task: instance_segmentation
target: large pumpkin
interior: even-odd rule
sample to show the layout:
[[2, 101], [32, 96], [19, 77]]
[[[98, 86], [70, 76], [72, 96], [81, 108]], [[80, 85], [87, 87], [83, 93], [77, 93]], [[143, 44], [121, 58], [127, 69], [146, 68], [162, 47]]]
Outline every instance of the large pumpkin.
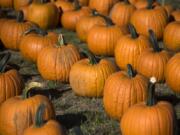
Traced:
[[0, 7], [5, 8], [13, 8], [13, 0], [0, 0]]
[[70, 85], [75, 93], [80, 96], [95, 97], [99, 97], [103, 96], [103, 91], [105, 82], [109, 75], [110, 76], [114, 71], [115, 73], [115, 68], [113, 64], [107, 60], [103, 59], [98, 62], [94, 56], [93, 55], [86, 52], [89, 58], [87, 59], [83, 59], [74, 64], [70, 72]]
[[41, 28], [46, 29], [53, 28], [57, 26], [59, 21], [59, 18], [60, 10], [58, 10], [58, 8], [52, 3], [47, 2], [47, 0], [41, 0], [41, 2], [32, 3], [28, 8], [27, 20], [31, 21], [39, 25]]
[[166, 82], [174, 92], [179, 93], [180, 93], [180, 71], [179, 73], [180, 69], [180, 53], [178, 53], [174, 55], [168, 62], [166, 67], [165, 78]]
[[164, 101], [156, 102], [155, 95], [155, 81], [156, 80], [152, 79], [148, 87], [149, 87], [148, 93], [148, 98], [146, 102], [143, 102], [135, 105], [128, 109], [126, 113], [123, 116], [121, 120], [120, 127], [123, 135], [173, 135], [174, 131], [174, 125], [175, 127], [174, 121], [175, 123], [174, 119], [175, 119], [173, 107], [169, 102]]
[[113, 23], [114, 23], [119, 26], [125, 26], [129, 24], [130, 18], [132, 14], [136, 9], [135, 7], [128, 2], [128, 0], [124, 0], [124, 2], [119, 2], [114, 5], [110, 12], [110, 18], [112, 19]]
[[135, 28], [131, 25], [129, 25], [130, 33], [132, 34], [125, 35], [119, 38], [119, 39], [116, 45], [115, 50], [115, 59], [118, 66], [122, 69], [126, 69], [128, 67], [125, 65], [130, 64], [136, 69], [137, 65], [137, 59], [139, 56], [145, 49], [150, 48], [151, 44], [149, 40], [146, 36], [140, 35], [137, 34]]
[[[20, 44], [20, 51], [23, 57], [34, 62], [38, 61], [37, 60], [38, 55], [40, 51], [44, 48], [48, 46], [54, 46], [54, 44], [56, 44], [58, 40], [58, 34], [57, 34], [53, 32], [46, 32], [46, 31], [36, 27], [33, 27], [31, 28], [25, 32], [25, 36], [22, 37]], [[34, 32], [36, 33], [33, 33]]]
[[103, 99], [104, 107], [107, 113], [112, 117], [119, 120], [127, 110], [129, 108], [135, 104], [139, 102], [141, 102], [145, 100], [147, 95], [147, 91], [148, 81], [145, 77], [139, 74], [137, 74], [133, 71], [132, 66], [128, 64], [127, 68], [128, 68], [127, 72], [125, 71], [120, 71], [111, 75], [107, 80], [105, 84], [104, 91], [104, 95]]
[[149, 36], [148, 30], [151, 29], [154, 31], [158, 39], [162, 39], [163, 35], [164, 29], [168, 22], [168, 16], [166, 10], [161, 6], [157, 6], [153, 7], [153, 3], [152, 0], [148, 0], [149, 2], [148, 7], [146, 8], [140, 9], [135, 11], [132, 15], [130, 20], [131, 24], [133, 24], [136, 29], [138, 34], [143, 34], [141, 35]]
[[[22, 135], [25, 129], [32, 125], [34, 123], [35, 119], [34, 119], [37, 109], [38, 108], [40, 104], [44, 104], [48, 107], [46, 107], [44, 119], [47, 120], [51, 119], [55, 117], [55, 114], [54, 109], [51, 102], [49, 101], [47, 97], [40, 95], [36, 95], [32, 97], [28, 97], [28, 94], [27, 94], [30, 89], [31, 88], [35, 86], [29, 86], [29, 88], [27, 87], [24, 91], [23, 95], [21, 96], [12, 97], [1, 104], [0, 109], [0, 134], [5, 135]], [[33, 83], [33, 85], [38, 85], [34, 83]]]
[[164, 31], [164, 35], [163, 40], [166, 47], [168, 49], [172, 51], [178, 51], [176, 52], [180, 51], [180, 22], [176, 21], [175, 22], [169, 23], [166, 27]]
[[170, 53], [164, 50], [162, 50], [160, 49], [156, 38], [155, 39], [155, 35], [151, 29], [150, 32], [150, 36], [153, 47], [154, 48], [147, 49], [142, 52], [138, 58], [137, 63], [137, 71], [142, 74], [148, 78], [150, 78], [152, 76], [156, 77], [158, 82], [163, 82], [165, 78], [165, 71], [166, 65], [168, 61], [170, 58]]
[[49, 80], [55, 80], [64, 82], [68, 82], [69, 80], [69, 75], [72, 65], [80, 59], [80, 55], [77, 49], [74, 45], [70, 44], [64, 44], [63, 38], [60, 34], [58, 43], [56, 45], [47, 47], [45, 48], [39, 53], [37, 63], [38, 69], [43, 78]]
[[32, 23], [28, 22], [25, 22], [23, 19], [23, 12], [21, 11], [19, 11], [17, 15], [17, 19], [16, 20], [14, 19], [7, 20], [3, 25], [3, 27], [1, 29], [0, 35], [2, 42], [5, 47], [9, 49], [18, 50], [19, 48], [19, 46], [20, 40], [24, 32], [32, 26]]

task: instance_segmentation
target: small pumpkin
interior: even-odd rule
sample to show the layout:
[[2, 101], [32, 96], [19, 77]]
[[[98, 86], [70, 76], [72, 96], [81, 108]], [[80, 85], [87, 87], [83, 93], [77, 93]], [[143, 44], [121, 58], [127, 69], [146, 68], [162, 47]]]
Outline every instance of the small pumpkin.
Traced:
[[103, 102], [105, 110], [108, 114], [110, 116], [113, 118], [120, 120], [123, 115], [128, 109], [129, 108], [135, 104], [141, 102], [145, 100], [147, 96], [147, 92], [148, 80], [143, 76], [139, 74], [136, 74], [131, 65], [129, 63], [127, 66], [127, 71], [120, 71], [111, 75], [107, 80], [105, 84]]
[[36, 2], [31, 4], [28, 9], [27, 20], [28, 20], [37, 24], [43, 29], [54, 28], [58, 25], [59, 20], [60, 10], [58, 10], [58, 8], [52, 3], [46, 1], [48, 0], [40, 0], [40, 2]]
[[79, 52], [75, 46], [71, 44], [65, 44], [63, 38], [62, 34], [60, 34], [59, 37], [58, 42], [57, 44], [53, 46], [49, 46], [43, 49], [40, 52], [38, 56], [37, 65], [39, 71], [43, 78], [47, 80], [55, 80], [64, 82], [68, 82], [69, 80], [69, 75], [72, 65], [80, 59], [80, 55]]
[[92, 53], [86, 51], [85, 53], [88, 57], [88, 59], [83, 59], [74, 64], [71, 69], [70, 74], [70, 85], [75, 93], [80, 96], [93, 97], [102, 97], [103, 95], [103, 90], [106, 79], [114, 72], [115, 72], [115, 68], [113, 64], [109, 61], [105, 59], [103, 59], [99, 61], [96, 60], [95, 55], [94, 57]]
[[38, 57], [39, 52], [44, 48], [48, 46], [54, 46], [55, 43], [56, 45], [58, 38], [58, 34], [57, 34], [53, 32], [48, 32], [40, 28], [36, 27], [33, 27], [31, 28], [25, 32], [25, 36], [22, 37], [20, 44], [20, 51], [23, 57], [31, 61], [36, 62]]
[[129, 24], [130, 20], [130, 18], [132, 14], [136, 9], [133, 5], [130, 4], [128, 0], [124, 0], [124, 2], [119, 2], [114, 5], [110, 12], [110, 18], [112, 19], [113, 23], [114, 23], [119, 26], [127, 26]]
[[169, 135], [173, 135], [174, 132], [173, 129], [175, 125], [175, 119], [173, 107], [169, 102], [163, 101], [157, 102], [155, 96], [155, 86], [156, 80], [153, 78], [151, 78], [148, 88], [148, 97], [146, 102], [139, 103], [135, 105], [128, 109], [126, 113], [123, 116], [121, 120], [120, 127], [123, 135]]
[[76, 32], [77, 34], [80, 39], [81, 40], [86, 42], [88, 33], [91, 28], [98, 25], [104, 25], [102, 26], [106, 25], [106, 23], [104, 19], [105, 18], [103, 18], [99, 16], [98, 15], [96, 11], [94, 11], [93, 10], [92, 15], [83, 17], [77, 22], [76, 27]]
[[180, 21], [180, 10], [176, 10], [172, 12], [171, 15], [174, 19], [176, 21]]
[[63, 11], [61, 12], [71, 11], [75, 9], [75, 8], [73, 4], [74, 3], [72, 3], [68, 1], [58, 0], [54, 2], [58, 9], [59, 8]]
[[13, 8], [13, 0], [0, 0], [0, 7], [3, 8]]
[[35, 121], [34, 117], [40, 104], [45, 104], [46, 106], [44, 120], [47, 120], [55, 118], [55, 114], [54, 109], [52, 104], [47, 97], [40, 95], [36, 95], [32, 97], [28, 97], [28, 93], [32, 87], [41, 87], [39, 86], [43, 84], [36, 83], [32, 82], [34, 83], [30, 83], [29, 86], [26, 87], [22, 96], [19, 96], [13, 97], [7, 100], [1, 104], [0, 109], [0, 134], [5, 135], [22, 135], [25, 129], [32, 125]]
[[166, 82], [174, 92], [179, 93], [180, 93], [180, 86], [179, 88], [180, 84], [180, 71], [179, 73], [180, 69], [180, 53], [178, 53], [174, 55], [168, 62], [166, 67], [165, 78]]
[[140, 55], [138, 58], [137, 63], [137, 69], [138, 73], [140, 73], [148, 78], [151, 78], [149, 77], [154, 76], [157, 80], [159, 82], [163, 82], [165, 78], [165, 71], [166, 65], [171, 56], [169, 52], [160, 49], [154, 32], [151, 30], [149, 30], [150, 35], [150, 39], [152, 43], [152, 48], [145, 50]]
[[177, 52], [180, 51], [180, 22], [176, 21], [169, 23], [166, 27], [164, 31], [164, 33], [163, 40], [166, 48], [172, 51], [173, 51]]
[[1, 29], [0, 35], [2, 42], [5, 47], [9, 49], [18, 50], [19, 48], [19, 46], [20, 40], [24, 32], [32, 26], [33, 24], [29, 22], [24, 21], [23, 17], [23, 13], [22, 11], [18, 11], [17, 13], [17, 17], [16, 19], [12, 19], [8, 20], [4, 23], [2, 28]]
[[32, 125], [24, 131], [23, 135], [33, 135], [31, 134], [36, 135], [65, 135], [65, 133], [64, 133], [62, 128], [58, 122], [54, 120], [49, 120], [46, 122], [45, 123], [43, 117], [45, 112], [46, 106], [44, 104], [40, 104], [35, 115], [35, 121], [33, 125]]
[[156, 35], [158, 40], [162, 39], [163, 35], [164, 29], [168, 22], [168, 16], [166, 10], [161, 6], [153, 6], [153, 0], [148, 0], [148, 4], [147, 8], [140, 9], [135, 11], [132, 15], [130, 21], [130, 22], [136, 29], [138, 34], [141, 34], [149, 37], [149, 35], [148, 30], [151, 29], [155, 32]]
[[147, 37], [142, 35], [138, 35], [136, 32], [135, 27], [134, 29], [133, 25], [129, 25], [129, 29], [131, 34], [126, 35], [122, 36], [121, 36], [117, 42], [115, 49], [115, 59], [118, 66], [123, 70], [127, 68], [126, 64], [131, 64], [134, 68], [135, 70], [137, 67], [137, 60], [139, 56], [145, 49], [150, 48], [151, 44], [151, 43]]

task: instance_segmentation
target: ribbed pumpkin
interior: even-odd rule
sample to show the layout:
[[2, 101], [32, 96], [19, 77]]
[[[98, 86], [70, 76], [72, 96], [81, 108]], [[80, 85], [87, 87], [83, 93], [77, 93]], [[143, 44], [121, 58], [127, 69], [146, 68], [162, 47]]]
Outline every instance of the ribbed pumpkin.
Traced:
[[24, 86], [24, 84], [20, 75], [15, 69], [7, 70], [9, 71], [4, 71], [7, 63], [10, 57], [10, 53], [6, 53], [8, 54], [3, 55], [1, 59], [0, 60], [0, 104], [2, 103], [9, 98], [14, 97], [12, 96], [16, 96], [20, 94], [21, 94], [22, 90]]
[[129, 24], [130, 18], [133, 12], [136, 10], [134, 6], [129, 3], [128, 0], [124, 0], [124, 2], [119, 2], [114, 5], [110, 12], [110, 18], [112, 19], [113, 23], [114, 23], [119, 26], [125, 26]]
[[150, 83], [148, 87], [149, 87], [148, 97], [147, 102], [143, 102], [135, 105], [128, 109], [127, 111], [123, 116], [121, 120], [120, 127], [123, 135], [173, 135], [174, 129], [173, 129], [175, 125], [174, 122], [175, 122], [174, 119], [175, 119], [173, 107], [169, 102], [164, 101], [156, 102], [155, 97], [155, 82], [154, 78], [153, 78]]
[[146, 8], [140, 9], [135, 11], [132, 15], [130, 20], [131, 24], [133, 24], [136, 29], [138, 34], [140, 34], [144, 35], [149, 36], [148, 30], [151, 29], [154, 31], [157, 36], [157, 40], [162, 39], [165, 26], [167, 25], [168, 20], [168, 16], [166, 10], [161, 6], [157, 6], [153, 7], [152, 5], [153, 1], [152, 0], [148, 0], [148, 7]]
[[1, 29], [3, 28], [3, 24], [9, 19], [4, 18], [0, 18], [0, 27], [1, 25], [0, 30], [0, 40], [1, 38]]
[[93, 52], [93, 54], [98, 55], [113, 56], [114, 54], [114, 50], [117, 42], [119, 38], [123, 35], [128, 33], [126, 28], [125, 27], [121, 27], [114, 25], [113, 25], [112, 21], [108, 18], [104, 16], [103, 16], [106, 20], [106, 26], [95, 26], [91, 29], [89, 30], [87, 38], [88, 47], [91, 52]]
[[176, 21], [180, 21], [180, 10], [176, 10], [172, 12], [171, 15], [174, 19]]
[[30, 5], [33, 1], [36, 1], [34, 0], [13, 0], [13, 3], [15, 10], [18, 10], [22, 7]]
[[57, 7], [58, 7], [59, 9], [60, 7], [63, 12], [70, 11], [74, 10], [75, 8], [73, 4], [74, 3], [69, 2], [69, 1], [58, 0], [54, 2]]
[[57, 34], [53, 32], [46, 32], [46, 31], [36, 27], [33, 27], [31, 28], [25, 32], [25, 36], [22, 37], [20, 44], [20, 51], [23, 57], [31, 61], [36, 62], [37, 60], [38, 55], [41, 50], [46, 47], [50, 46], [54, 46], [54, 44], [56, 44], [58, 40], [58, 34]]
[[142, 52], [138, 58], [137, 63], [137, 71], [142, 74], [148, 78], [152, 77], [152, 76], [156, 77], [158, 82], [160, 82], [164, 81], [165, 77], [165, 71], [166, 65], [168, 61], [170, 58], [170, 53], [164, 50], [162, 50], [159, 48], [157, 40], [153, 31], [151, 30], [149, 30], [151, 42], [152, 42], [153, 48], [148, 49]]
[[28, 97], [28, 91], [30, 91], [30, 88], [34, 87], [38, 87], [37, 84], [38, 83], [30, 83], [30, 87], [29, 85], [24, 91], [23, 95], [21, 96], [12, 97], [1, 104], [0, 109], [0, 134], [5, 135], [22, 135], [25, 129], [32, 125], [33, 124], [35, 120], [34, 117], [38, 108], [40, 104], [44, 104], [47, 106], [45, 110], [45, 114], [44, 119], [47, 120], [51, 119], [55, 117], [55, 114], [54, 109], [51, 102], [49, 101], [47, 97], [40, 95], [36, 95], [32, 97]]
[[135, 104], [143, 101], [146, 99], [147, 93], [148, 80], [144, 76], [137, 74], [133, 71], [132, 67], [129, 63], [127, 66], [127, 72], [125, 71], [120, 71], [111, 75], [107, 80], [105, 84], [104, 90], [104, 94], [103, 101], [105, 110], [108, 114], [110, 116], [113, 118], [120, 120], [123, 115], [127, 110], [127, 109]]
[[125, 35], [119, 38], [119, 39], [116, 45], [115, 50], [115, 59], [118, 66], [122, 69], [126, 69], [128, 67], [125, 65], [130, 64], [136, 69], [137, 65], [137, 59], [139, 56], [145, 49], [150, 48], [151, 44], [149, 40], [146, 36], [140, 35], [137, 34], [135, 28], [131, 25], [129, 25], [130, 33], [132, 34]]
[[105, 20], [96, 13], [96, 11], [94, 11], [93, 10], [92, 15], [84, 17], [83, 17], [77, 22], [76, 27], [76, 32], [78, 36], [80, 39], [81, 40], [86, 42], [88, 33], [91, 28], [98, 25], [102, 25], [105, 26], [106, 24]]
[[45, 29], [53, 28], [57, 26], [59, 21], [59, 17], [60, 11], [55, 5], [55, 4], [48, 2], [46, 1], [48, 0], [39, 0], [42, 2], [36, 2], [31, 4], [28, 9], [27, 20], [28, 20], [37, 24], [42, 28]]
[[70, 44], [64, 44], [63, 38], [60, 34], [58, 43], [56, 45], [47, 47], [45, 48], [39, 53], [37, 63], [38, 69], [43, 78], [47, 80], [55, 80], [64, 82], [68, 82], [69, 80], [69, 75], [72, 65], [80, 59], [80, 55], [77, 49], [74, 45]]
[[179, 73], [180, 69], [180, 53], [178, 53], [174, 55], [168, 62], [166, 67], [165, 78], [166, 82], [174, 92], [179, 93], [180, 93], [180, 71]]
[[43, 118], [45, 112], [46, 106], [44, 104], [40, 104], [35, 115], [35, 121], [33, 125], [30, 125], [32, 126], [28, 128], [24, 131], [23, 135], [65, 135], [65, 133], [64, 133], [62, 128], [57, 121], [53, 120], [48, 120], [50, 121], [45, 122]]
[[180, 51], [180, 22], [176, 21], [175, 22], [169, 23], [166, 27], [164, 33], [164, 35], [163, 40], [166, 47], [168, 49], [172, 51], [178, 51], [176, 52]]
[[0, 0], [0, 7], [5, 8], [13, 8], [13, 0]]
[[21, 11], [17, 12], [17, 18], [16, 20], [14, 19], [7, 20], [3, 25], [2, 29], [1, 27], [1, 33], [0, 31], [1, 37], [0, 35], [3, 44], [6, 48], [16, 50], [20, 49], [19, 48], [19, 46], [20, 40], [24, 32], [32, 26], [32, 23], [28, 22], [25, 22], [23, 19], [23, 13], [24, 12]]
[[87, 16], [89, 16], [91, 13], [91, 11], [89, 7], [80, 7], [79, 2], [78, 4], [77, 0], [75, 2], [75, 10], [66, 12], [63, 13], [61, 17], [61, 23], [64, 28], [70, 30], [75, 31], [77, 22], [81, 19], [80, 18]]
[[80, 96], [95, 97], [99, 97], [103, 96], [103, 91], [105, 82], [109, 75], [110, 76], [114, 71], [115, 73], [115, 68], [113, 64], [109, 61], [105, 59], [98, 61], [96, 59], [91, 53], [87, 52], [86, 53], [89, 58], [87, 59], [83, 59], [74, 64], [70, 72], [70, 85], [75, 93]]
[[89, 7], [92, 9], [94, 9], [98, 11], [99, 13], [107, 16], [108, 15], [110, 11], [113, 6], [118, 0], [90, 0], [89, 3]]

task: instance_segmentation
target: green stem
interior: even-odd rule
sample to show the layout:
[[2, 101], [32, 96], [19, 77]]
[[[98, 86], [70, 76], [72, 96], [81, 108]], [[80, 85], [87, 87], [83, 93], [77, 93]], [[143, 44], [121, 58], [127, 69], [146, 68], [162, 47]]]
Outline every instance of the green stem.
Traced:
[[2, 74], [5, 70], [7, 63], [9, 60], [11, 56], [11, 54], [9, 52], [4, 55], [4, 53], [2, 57], [1, 56], [0, 65], [0, 71]]
[[25, 30], [24, 35], [26, 35], [32, 32], [34, 32], [40, 35], [45, 36], [49, 33], [48, 32], [36, 26], [34, 26], [32, 27], [26, 31]]
[[59, 34], [58, 39], [58, 43], [57, 44], [59, 47], [65, 45], [64, 38], [62, 34]]
[[16, 13], [16, 18], [17, 22], [23, 22], [24, 21], [24, 17], [23, 10], [22, 12], [21, 10]]
[[136, 76], [136, 73], [135, 73], [131, 64], [127, 64], [127, 73], [130, 78], [132, 78]]
[[46, 108], [45, 104], [40, 104], [36, 112], [35, 119], [35, 127], [38, 128], [42, 127], [44, 123], [43, 116], [44, 116], [45, 108]]
[[97, 64], [98, 62], [96, 58], [93, 54], [92, 52], [85, 50], [83, 50], [82, 53], [86, 55], [88, 57], [89, 61], [90, 64], [93, 65]]
[[153, 2], [155, 1], [151, 0], [148, 0], [148, 4], [147, 9], [153, 9]]
[[153, 46], [154, 51], [156, 52], [160, 52], [161, 50], [159, 47], [157, 39], [155, 33], [154, 34], [153, 30], [149, 29], [151, 30], [149, 30], [150, 40]]
[[150, 80], [150, 81], [148, 85], [148, 93], [147, 104], [146, 102], [147, 106], [154, 106], [156, 104], [155, 93], [155, 85], [156, 81], [155, 78], [152, 77]]
[[114, 24], [110, 18], [101, 14], [99, 14], [95, 9], [94, 12], [95, 16], [99, 16], [105, 19], [107, 26], [111, 26], [114, 25]]
[[138, 38], [138, 34], [137, 34], [136, 30], [132, 24], [129, 24], [128, 27], [132, 38], [134, 39]]

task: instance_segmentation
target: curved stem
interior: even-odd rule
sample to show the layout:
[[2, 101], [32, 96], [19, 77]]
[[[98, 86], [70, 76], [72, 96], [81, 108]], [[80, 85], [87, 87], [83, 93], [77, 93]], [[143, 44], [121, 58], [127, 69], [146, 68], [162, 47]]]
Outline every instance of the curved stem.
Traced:
[[155, 88], [156, 78], [152, 77], [151, 79], [150, 77], [150, 81], [148, 85], [148, 93], [147, 104], [146, 102], [147, 106], [152, 106], [156, 104], [155, 93]]
[[93, 65], [97, 64], [98, 62], [96, 58], [93, 54], [92, 52], [85, 50], [83, 50], [82, 53], [86, 55], [88, 57], [89, 61], [90, 64]]
[[127, 73], [130, 78], [132, 78], [136, 76], [136, 73], [135, 73], [131, 64], [127, 64]]
[[40, 104], [36, 112], [35, 119], [35, 127], [39, 128], [43, 126], [44, 122], [43, 118], [46, 106], [44, 105], [46, 104]]
[[7, 63], [9, 60], [11, 56], [11, 54], [9, 52], [4, 55], [4, 53], [2, 57], [1, 56], [0, 65], [0, 72], [3, 73], [6, 67]]
[[48, 32], [38, 27], [35, 26], [28, 29], [28, 30], [24, 32], [24, 35], [26, 35], [32, 32], [34, 32], [40, 35], [45, 36], [49, 33]]
[[151, 42], [153, 46], [154, 51], [156, 52], [160, 52], [161, 50], [159, 47], [157, 39], [154, 32], [152, 32], [154, 31], [150, 29], [149, 31], [150, 39]]
[[153, 9], [153, 0], [148, 0], [148, 4], [147, 9]]
[[134, 39], [138, 38], [138, 34], [137, 34], [136, 30], [132, 24], [129, 24], [128, 27], [132, 38]]
[[105, 19], [107, 26], [110, 26], [114, 25], [114, 24], [110, 18], [101, 14], [100, 14], [95, 10], [94, 9], [94, 14], [97, 16], [99, 16]]
[[57, 45], [60, 46], [61, 46], [65, 45], [64, 38], [62, 34], [59, 34], [58, 38], [58, 42]]
[[17, 22], [23, 22], [24, 21], [24, 17], [23, 10], [22, 12], [21, 10], [16, 13], [16, 18]]

